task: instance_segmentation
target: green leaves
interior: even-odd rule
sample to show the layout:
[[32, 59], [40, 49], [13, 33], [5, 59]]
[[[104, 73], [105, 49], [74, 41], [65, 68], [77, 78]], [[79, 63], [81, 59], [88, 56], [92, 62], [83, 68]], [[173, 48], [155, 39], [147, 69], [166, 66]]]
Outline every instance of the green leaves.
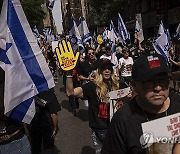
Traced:
[[41, 23], [44, 18], [45, 18], [45, 14], [46, 15], [41, 6], [44, 2], [44, 0], [22, 0], [21, 3], [27, 18], [29, 23], [31, 27], [34, 27], [35, 25], [39, 25], [40, 21]]

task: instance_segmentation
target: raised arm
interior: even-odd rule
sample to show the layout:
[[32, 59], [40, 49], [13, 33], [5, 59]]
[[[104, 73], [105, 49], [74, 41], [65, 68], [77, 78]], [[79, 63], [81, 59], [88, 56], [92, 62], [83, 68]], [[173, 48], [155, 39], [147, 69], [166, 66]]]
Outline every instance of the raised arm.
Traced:
[[67, 75], [66, 78], [66, 92], [68, 96], [69, 96], [83, 97], [83, 89], [80, 87], [74, 88], [73, 84], [72, 77], [71, 75]]

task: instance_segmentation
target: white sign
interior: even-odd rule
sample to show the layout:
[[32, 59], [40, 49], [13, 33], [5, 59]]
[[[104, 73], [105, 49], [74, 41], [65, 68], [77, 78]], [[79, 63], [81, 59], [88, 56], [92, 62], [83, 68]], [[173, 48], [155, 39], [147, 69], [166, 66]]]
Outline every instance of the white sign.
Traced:
[[124, 97], [128, 95], [130, 91], [130, 87], [127, 88], [121, 89], [109, 92], [110, 102], [110, 120], [111, 120], [114, 114], [123, 104], [124, 103], [120, 100], [118, 101], [116, 100]]
[[130, 87], [128, 87], [126, 88], [117, 90], [109, 92], [109, 96], [111, 100], [122, 98], [126, 96], [127, 96], [130, 91]]
[[175, 139], [180, 136], [180, 113], [178, 113], [165, 117], [150, 121], [151, 122], [146, 122], [141, 124], [142, 126], [143, 134], [146, 134], [147, 137], [147, 134], [152, 134], [151, 137], [153, 134], [153, 140], [149, 141], [150, 142], [157, 143], [161, 141], [162, 139], [165, 140], [171, 140], [171, 141]]

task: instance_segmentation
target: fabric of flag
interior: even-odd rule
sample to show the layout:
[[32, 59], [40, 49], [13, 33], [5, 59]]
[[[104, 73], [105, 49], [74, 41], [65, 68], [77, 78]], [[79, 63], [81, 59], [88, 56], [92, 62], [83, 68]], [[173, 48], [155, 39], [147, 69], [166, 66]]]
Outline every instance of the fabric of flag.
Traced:
[[36, 26], [34, 26], [34, 28], [32, 30], [36, 38], [39, 38], [40, 36], [39, 32]]
[[80, 34], [83, 42], [88, 42], [90, 45], [92, 41], [92, 37], [87, 25], [86, 21], [84, 17], [80, 17], [79, 19], [79, 23], [78, 28]]
[[4, 100], [5, 114], [13, 118], [26, 123], [30, 123], [35, 113], [34, 96], [43, 91], [54, 87], [54, 82], [53, 77], [49, 69], [45, 59], [41, 52], [33, 33], [30, 27], [26, 18], [19, 0], [4, 0], [4, 1], [0, 18], [0, 66], [5, 72], [5, 83]]
[[164, 32], [167, 36], [169, 44], [170, 43], [171, 39], [171, 37], [168, 29], [165, 28], [163, 23], [161, 19], [158, 31], [158, 37], [162, 35]]
[[75, 22], [73, 17], [72, 16], [71, 21], [69, 35], [69, 39], [73, 48], [74, 52], [80, 51], [82, 53], [84, 51], [84, 47], [82, 42], [82, 38], [81, 37], [77, 26]]
[[139, 23], [138, 20], [136, 20], [135, 31], [137, 38], [138, 39], [140, 43], [144, 40], [143, 32], [142, 28], [141, 28]]
[[49, 4], [48, 7], [52, 12], [54, 5], [54, 4], [56, 0], [49, 0]]
[[116, 39], [118, 38], [117, 33], [116, 31], [113, 23], [111, 19], [110, 26], [110, 28], [108, 29], [110, 29], [108, 37], [110, 43], [112, 48], [112, 56], [111, 61], [114, 65], [116, 63], [115, 59], [116, 53]]
[[158, 36], [157, 37], [161, 36], [164, 32], [164, 26], [162, 22], [162, 21], [161, 19], [158, 31]]
[[102, 34], [103, 39], [105, 42], [108, 38], [109, 32], [108, 28], [107, 30], [106, 28]]
[[129, 33], [128, 33], [124, 23], [120, 14], [118, 14], [118, 32], [119, 30], [118, 34], [119, 32], [119, 37], [120, 37], [123, 44], [124, 45], [127, 43], [125, 41], [128, 39], [130, 39], [130, 37]]
[[54, 41], [54, 34], [53, 36], [51, 28], [44, 28], [43, 30], [44, 36], [44, 40], [50, 43], [53, 41]]
[[180, 36], [180, 22], [176, 30], [175, 37], [177, 37], [179, 40]]
[[167, 33], [164, 32], [166, 31], [162, 31], [161, 35], [155, 40], [153, 42], [153, 46], [157, 53], [163, 55], [166, 60], [168, 64], [169, 61], [169, 57], [168, 59], [169, 55], [168, 49], [169, 47], [169, 43]]

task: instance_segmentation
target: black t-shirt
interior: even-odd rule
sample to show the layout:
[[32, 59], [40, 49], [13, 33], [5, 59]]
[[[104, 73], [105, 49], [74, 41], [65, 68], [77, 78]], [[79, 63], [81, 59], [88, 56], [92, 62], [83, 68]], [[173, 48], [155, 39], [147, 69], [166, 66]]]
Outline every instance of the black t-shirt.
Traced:
[[95, 129], [99, 129], [104, 130], [102, 129], [107, 129], [107, 128], [109, 124], [109, 103], [103, 103], [98, 97], [96, 93], [96, 87], [94, 83], [94, 82], [91, 81], [86, 84], [85, 83], [82, 87], [83, 91], [83, 98], [88, 100], [89, 106], [88, 110], [89, 118], [89, 125], [90, 127]]
[[[106, 139], [104, 143], [102, 148], [103, 154], [146, 154], [147, 149], [143, 149], [141, 146], [140, 141], [140, 137], [143, 133], [142, 132], [141, 123], [147, 122], [147, 118], [144, 114], [142, 110], [139, 106], [134, 98], [117, 111], [113, 117], [107, 133]], [[170, 106], [167, 111], [168, 116], [169, 115], [174, 114], [180, 112], [180, 96], [175, 94], [170, 93], [170, 98], [171, 102]], [[146, 113], [150, 121], [151, 120], [152, 120], [160, 118], [166, 116], [166, 112], [159, 114], [154, 114]]]
[[32, 121], [31, 122], [30, 126], [46, 126], [53, 125], [53, 120], [52, 122], [51, 114], [56, 113], [61, 110], [61, 107], [58, 101], [53, 89], [49, 89], [51, 90], [45, 91], [37, 95], [38, 98], [43, 99], [46, 103], [46, 105], [44, 106], [40, 105], [36, 103], [36, 113]]
[[81, 76], [87, 77], [91, 74], [92, 70], [93, 70], [90, 64], [86, 61], [82, 62], [80, 62], [77, 68], [78, 75], [83, 75]]

